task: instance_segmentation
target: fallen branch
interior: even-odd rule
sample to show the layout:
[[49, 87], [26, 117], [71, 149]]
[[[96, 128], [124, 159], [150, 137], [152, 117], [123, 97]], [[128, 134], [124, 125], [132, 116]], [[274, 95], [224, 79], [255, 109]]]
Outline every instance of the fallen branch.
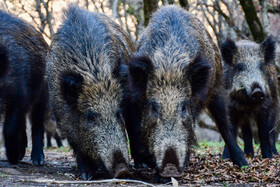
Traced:
[[88, 184], [105, 183], [123, 183], [121, 182], [130, 183], [136, 183], [143, 184], [147, 186], [155, 187], [154, 185], [149, 183], [137, 180], [123, 179], [109, 179], [101, 180], [83, 181], [73, 181], [63, 180], [47, 179], [20, 179], [21, 182], [27, 182], [40, 183], [57, 184]]

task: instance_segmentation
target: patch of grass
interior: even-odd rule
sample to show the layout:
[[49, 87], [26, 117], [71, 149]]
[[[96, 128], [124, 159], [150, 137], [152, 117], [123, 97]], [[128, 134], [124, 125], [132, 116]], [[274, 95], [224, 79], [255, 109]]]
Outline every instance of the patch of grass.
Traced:
[[44, 147], [45, 149], [53, 151], [64, 152], [70, 152], [71, 151], [71, 147], [69, 146], [64, 146], [60, 147], [59, 148], [57, 147]]
[[59, 147], [58, 150], [60, 152], [70, 152], [71, 151], [71, 147], [69, 146], [61, 146], [63, 147]]
[[202, 140], [204, 141], [198, 143], [200, 144], [198, 145], [208, 147], [219, 148], [224, 147], [225, 143], [224, 145], [224, 142], [217, 142]]
[[128, 150], [128, 154], [131, 155], [130, 141], [128, 137], [127, 140], [127, 144]]
[[276, 147], [279, 153], [280, 151], [280, 142], [278, 142], [277, 144], [276, 142]]
[[230, 184], [223, 184], [224, 187], [228, 187], [234, 184], [232, 183], [228, 183]]
[[3, 178], [8, 176], [4, 173], [2, 172], [1, 172], [0, 173], [0, 177]]
[[250, 167], [248, 166], [242, 166], [241, 168], [241, 172], [244, 173], [249, 173], [250, 171]]
[[224, 144], [223, 142], [216, 142], [203, 140], [203, 141], [198, 143], [198, 147], [195, 148], [196, 152], [202, 155], [206, 153], [210, 149], [212, 153], [217, 152], [221, 152], [223, 150]]
[[44, 147], [44, 149], [51, 150], [56, 150], [58, 148], [54, 147]]
[[[219, 142], [216, 142], [204, 140], [200, 142], [199, 142], [197, 147], [195, 147], [196, 152], [200, 154], [202, 154], [206, 152], [206, 151], [210, 149], [212, 153], [218, 152], [222, 152], [224, 148], [225, 143], [223, 141]], [[260, 144], [256, 144], [254, 143], [253, 145], [255, 153], [258, 149], [260, 149]], [[238, 141], [238, 144], [243, 151], [244, 149], [244, 142], [242, 141]], [[278, 151], [279, 153], [280, 151], [280, 143], [276, 143], [276, 147]]]

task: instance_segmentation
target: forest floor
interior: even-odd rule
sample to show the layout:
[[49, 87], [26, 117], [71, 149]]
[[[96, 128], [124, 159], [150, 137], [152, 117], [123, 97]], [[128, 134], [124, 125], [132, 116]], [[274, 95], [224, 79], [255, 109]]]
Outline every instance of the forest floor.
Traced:
[[[30, 160], [30, 149], [27, 149], [26, 157], [17, 165], [11, 165], [7, 162], [4, 149], [1, 149], [0, 154], [0, 182], [1, 186], [84, 186], [88, 185], [101, 186], [280, 186], [280, 155], [276, 156], [272, 159], [262, 159], [260, 155], [259, 145], [255, 147], [256, 155], [254, 158], [248, 158], [248, 160], [250, 167], [245, 167], [241, 169], [236, 166], [233, 166], [232, 162], [221, 159], [221, 154], [223, 147], [223, 143], [213, 143], [204, 141], [199, 143], [199, 147], [195, 148], [192, 153], [189, 167], [185, 171], [184, 176], [180, 178], [174, 179], [170, 182], [166, 183], [153, 183], [154, 172], [147, 168], [139, 170], [133, 169], [132, 170], [136, 180], [146, 182], [148, 183], [144, 184], [125, 181], [114, 181], [109, 182], [104, 180], [94, 181], [83, 181], [79, 180], [78, 176], [76, 163], [72, 151], [69, 147], [46, 149], [44, 150], [45, 156], [45, 164], [42, 166], [34, 166]], [[278, 151], [280, 146], [279, 144], [278, 144]]]

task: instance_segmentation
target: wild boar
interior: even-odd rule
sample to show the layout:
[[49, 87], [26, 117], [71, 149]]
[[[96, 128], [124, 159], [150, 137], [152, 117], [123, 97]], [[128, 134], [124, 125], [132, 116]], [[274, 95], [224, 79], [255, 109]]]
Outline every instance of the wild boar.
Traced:
[[124, 121], [122, 115], [122, 105], [124, 94], [127, 89], [127, 63], [134, 50], [134, 45], [121, 27], [104, 15], [99, 13], [91, 13], [72, 5], [65, 12], [62, 24], [55, 35], [47, 58], [48, 60], [47, 70], [51, 100], [58, 126], [67, 139], [75, 153], [81, 178], [86, 179], [101, 177], [114, 177], [116, 178], [129, 176], [129, 164], [127, 144]]
[[[236, 43], [230, 39], [228, 39], [221, 44], [221, 51], [225, 65], [224, 68], [224, 77], [226, 88], [230, 97], [229, 112], [233, 127], [233, 133], [236, 138], [238, 128], [240, 127], [242, 131], [245, 146], [244, 151], [246, 155], [254, 155], [253, 142], [253, 135], [251, 125], [253, 129], [257, 128], [263, 157], [266, 158], [272, 158], [273, 153], [277, 154], [275, 143], [274, 131], [276, 123], [277, 116], [279, 112], [278, 107], [278, 86], [277, 73], [275, 65], [275, 41], [272, 37], [268, 37], [263, 43], [259, 44], [245, 40], [237, 42]], [[227, 148], [225, 148], [224, 157], [228, 157]]]
[[26, 127], [26, 117], [29, 113], [32, 126], [32, 147], [31, 158], [36, 165], [42, 165], [44, 160], [43, 147], [44, 125], [48, 100], [48, 93], [46, 85], [47, 85], [45, 77], [46, 62], [45, 58], [47, 53], [48, 46], [40, 32], [35, 29], [32, 25], [20, 19], [1, 10], [0, 11], [0, 66], [2, 66], [0, 72], [4, 72], [0, 82], [1, 111], [5, 118], [3, 131], [7, 156], [10, 163], [15, 164], [24, 157], [27, 144]]
[[183, 9], [173, 5], [161, 8], [153, 14], [150, 22], [138, 43], [136, 48], [137, 52], [131, 60], [129, 66], [129, 96], [126, 103], [125, 118], [127, 129], [131, 144], [131, 153], [136, 165], [144, 163], [157, 170], [160, 176], [165, 177], [181, 177], [189, 157], [189, 152], [192, 144], [195, 140], [194, 125], [202, 109], [207, 107], [216, 123], [226, 143], [230, 148], [230, 154], [234, 163], [240, 166], [248, 165], [243, 153], [230, 133], [229, 128], [230, 123], [228, 118], [227, 101], [226, 93], [222, 83], [222, 66], [218, 49], [212, 40], [202, 23], [194, 16]]

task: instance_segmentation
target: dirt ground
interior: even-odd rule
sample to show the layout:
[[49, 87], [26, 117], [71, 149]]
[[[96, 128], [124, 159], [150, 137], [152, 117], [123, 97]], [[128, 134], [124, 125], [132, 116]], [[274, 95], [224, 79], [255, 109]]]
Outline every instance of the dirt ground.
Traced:
[[[233, 165], [231, 162], [222, 160], [220, 152], [216, 152], [210, 147], [204, 147], [192, 153], [190, 165], [186, 170], [183, 177], [167, 184], [160, 183], [153, 183], [153, 172], [147, 168], [140, 170], [132, 170], [134, 175], [138, 180], [145, 181], [154, 186], [176, 186], [178, 181], [178, 186], [265, 186], [280, 186], [280, 164], [279, 166], [280, 157], [278, 156], [270, 160], [268, 159], [262, 159], [259, 154], [253, 158], [247, 158], [250, 164], [249, 168], [240, 169]], [[146, 184], [122, 182], [114, 183], [104, 183], [100, 182], [87, 184], [83, 181], [79, 180], [78, 176], [76, 163], [70, 147], [59, 149], [45, 149], [45, 162], [44, 166], [33, 166], [30, 160], [30, 149], [27, 150], [27, 153], [23, 160], [17, 165], [11, 165], [7, 162], [4, 149], [1, 149], [0, 154], [0, 182], [1, 186], [83, 186], [87, 185], [98, 186], [150, 186]]]
[[[6, 158], [4, 149], [1, 149], [0, 154], [0, 186], [83, 186], [87, 185], [102, 186], [148, 186], [138, 183], [131, 183], [123, 182], [113, 183], [109, 182], [109, 183], [103, 181], [98, 183], [90, 184], [85, 184], [84, 185], [85, 181], [79, 181], [78, 174], [75, 159], [72, 152], [69, 148], [65, 148], [61, 149], [54, 148], [54, 149], [44, 149], [45, 158], [45, 162], [43, 166], [34, 166], [30, 160], [30, 149], [28, 149], [26, 155], [22, 161], [17, 165], [13, 165], [9, 164]], [[67, 181], [66, 184], [61, 184], [61, 181]], [[155, 186], [162, 186], [162, 184], [155, 184]], [[79, 183], [81, 184], [74, 184]]]

